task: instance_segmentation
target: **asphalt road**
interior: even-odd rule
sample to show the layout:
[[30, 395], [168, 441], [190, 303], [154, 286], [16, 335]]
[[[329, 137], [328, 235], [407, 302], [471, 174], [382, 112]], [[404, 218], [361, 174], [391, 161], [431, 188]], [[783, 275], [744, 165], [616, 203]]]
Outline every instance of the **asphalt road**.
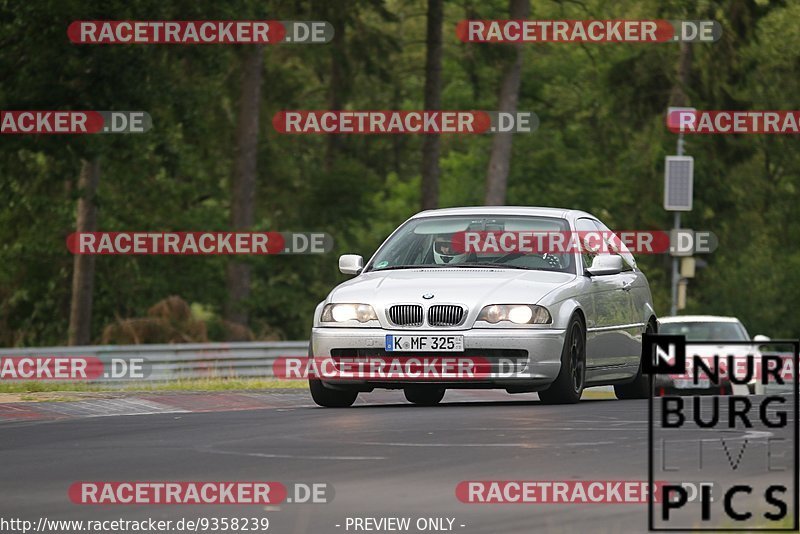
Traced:
[[[313, 406], [305, 393], [292, 393], [286, 407], [226, 412], [97, 417], [45, 422], [13, 422], [0, 425], [0, 517], [67, 519], [168, 519], [205, 517], [268, 516], [272, 533], [331, 533], [355, 531], [346, 527], [347, 517], [368, 517], [453, 518], [453, 532], [474, 533], [511, 532], [643, 532], [647, 530], [647, 505], [634, 504], [464, 504], [455, 497], [456, 484], [465, 480], [647, 480], [647, 401], [585, 400], [573, 406], [540, 405], [535, 395], [510, 396], [498, 391], [448, 392], [442, 405], [430, 408], [408, 405], [399, 392], [382, 392], [364, 396], [350, 409], [321, 409]], [[275, 506], [83, 506], [70, 503], [66, 492], [71, 483], [83, 480], [267, 480], [283, 482], [327, 483], [333, 487], [334, 499], [328, 504], [283, 504]], [[762, 464], [753, 461], [734, 474], [767, 481]], [[727, 433], [731, 441], [764, 439], [766, 434], [732, 430]], [[684, 433], [685, 444], [673, 446], [675, 451], [693, 452], [693, 435]]]

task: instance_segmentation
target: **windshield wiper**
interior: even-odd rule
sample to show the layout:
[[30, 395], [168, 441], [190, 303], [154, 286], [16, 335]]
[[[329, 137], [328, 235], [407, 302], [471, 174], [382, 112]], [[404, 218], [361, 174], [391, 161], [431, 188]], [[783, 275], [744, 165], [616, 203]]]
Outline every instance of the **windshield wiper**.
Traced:
[[445, 264], [432, 264], [410, 265], [401, 265], [389, 266], [381, 268], [371, 268], [368, 272], [380, 272], [393, 270], [414, 269], [448, 268], [471, 268], [469, 267], [484, 268], [513, 269], [520, 270], [536, 270], [527, 267], [489, 262], [483, 263], [467, 263]]
[[372, 268], [367, 272], [379, 272], [392, 270], [413, 269], [418, 269], [437, 268], [446, 267], [449, 265], [443, 264], [442, 265], [436, 264], [429, 265], [425, 264], [419, 265], [400, 265], [388, 266], [381, 268]]
[[525, 270], [533, 270], [533, 269], [526, 267], [515, 265], [501, 264], [490, 262], [483, 263], [463, 263], [447, 265], [444, 266], [450, 267], [454, 267], [467, 268], [471, 267], [488, 268], [510, 269]]

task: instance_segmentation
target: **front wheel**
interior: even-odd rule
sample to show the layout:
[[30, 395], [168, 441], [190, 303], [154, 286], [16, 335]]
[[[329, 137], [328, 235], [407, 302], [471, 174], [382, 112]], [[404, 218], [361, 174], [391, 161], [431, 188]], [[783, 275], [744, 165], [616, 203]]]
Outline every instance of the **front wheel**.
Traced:
[[309, 388], [313, 399], [318, 406], [334, 408], [351, 406], [355, 401], [358, 395], [358, 391], [343, 391], [331, 389], [324, 386], [320, 380], [316, 379], [309, 379]]
[[[622, 400], [645, 399], [649, 397], [651, 393], [649, 376], [643, 373], [642, 364], [640, 359], [639, 367], [637, 374], [633, 381], [628, 383], [615, 385], [614, 389], [617, 399]], [[647, 323], [646, 334], [652, 334], [656, 333], [656, 329], [652, 321]]]
[[409, 388], [405, 388], [404, 393], [407, 400], [412, 403], [425, 406], [432, 406], [438, 404], [443, 399], [445, 392], [445, 388], [434, 388], [413, 387]]
[[571, 318], [567, 328], [561, 359], [561, 368], [558, 376], [548, 389], [539, 392], [539, 399], [546, 404], [566, 404], [577, 403], [581, 398], [585, 383], [586, 337], [584, 326], [580, 317], [576, 315]]

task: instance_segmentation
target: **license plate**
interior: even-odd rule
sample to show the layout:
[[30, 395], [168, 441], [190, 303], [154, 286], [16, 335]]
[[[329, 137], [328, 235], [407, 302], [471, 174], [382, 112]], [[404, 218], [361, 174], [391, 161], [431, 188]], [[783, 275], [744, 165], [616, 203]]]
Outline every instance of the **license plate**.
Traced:
[[385, 351], [390, 352], [463, 352], [463, 336], [411, 335], [386, 335], [385, 342]]
[[677, 389], [706, 389], [710, 388], [710, 379], [699, 379], [696, 385], [693, 379], [675, 379], [673, 382], [674, 387]]

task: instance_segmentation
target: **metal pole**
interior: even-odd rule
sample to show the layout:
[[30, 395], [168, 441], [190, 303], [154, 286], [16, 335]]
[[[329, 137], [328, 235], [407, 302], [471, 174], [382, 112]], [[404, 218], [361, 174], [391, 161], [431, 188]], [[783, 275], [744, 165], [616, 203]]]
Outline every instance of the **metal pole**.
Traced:
[[[678, 283], [680, 278], [679, 269], [679, 258], [673, 255], [672, 262], [671, 295], [671, 306], [670, 315], [674, 316], [677, 315], [678, 295]], [[674, 228], [679, 230], [681, 223], [680, 212], [675, 211], [674, 214]]]
[[[678, 283], [680, 279], [679, 266], [679, 258], [673, 255], [672, 262], [671, 295], [671, 306], [670, 315], [674, 316], [677, 315], [678, 295]], [[677, 143], [677, 155], [680, 156], [684, 155], [684, 138], [683, 133], [680, 132]], [[681, 215], [679, 211], [675, 211], [674, 214], [674, 229], [677, 230], [681, 228]]]

